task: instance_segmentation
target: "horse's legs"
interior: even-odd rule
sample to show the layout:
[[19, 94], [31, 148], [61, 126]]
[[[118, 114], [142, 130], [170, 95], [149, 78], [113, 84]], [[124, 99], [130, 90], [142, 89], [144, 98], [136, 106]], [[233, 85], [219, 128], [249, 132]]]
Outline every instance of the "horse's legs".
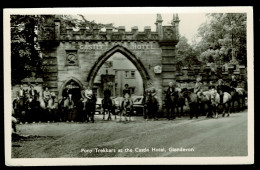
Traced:
[[91, 120], [93, 124], [94, 122], [94, 120], [95, 110], [93, 111], [91, 111]]
[[223, 105], [222, 108], [223, 106], [222, 117], [226, 116], [225, 115], [226, 107], [226, 103], [221, 104]]
[[193, 117], [194, 107], [192, 103], [190, 106], [190, 119], [194, 118]]
[[111, 120], [112, 119], [111, 116], [111, 112], [112, 111], [108, 110], [108, 119], [106, 120]]
[[167, 106], [166, 110], [167, 114], [167, 119], [170, 120], [170, 110]]
[[174, 103], [172, 103], [171, 112], [171, 119], [175, 119], [175, 107]]
[[227, 108], [228, 106], [227, 111], [227, 117], [231, 116], [230, 115], [230, 101], [227, 102]]
[[239, 96], [237, 101], [238, 103], [238, 109], [237, 109], [239, 113], [241, 111], [240, 102], [241, 104], [240, 99], [240, 98]]
[[104, 108], [102, 113], [103, 115], [103, 120], [105, 120], [105, 112], [106, 112]]

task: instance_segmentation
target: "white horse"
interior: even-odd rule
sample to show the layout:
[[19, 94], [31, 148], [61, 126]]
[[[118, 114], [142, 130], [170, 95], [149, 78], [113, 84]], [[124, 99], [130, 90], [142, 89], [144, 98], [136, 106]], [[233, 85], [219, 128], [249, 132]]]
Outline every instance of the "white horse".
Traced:
[[[222, 105], [224, 108], [222, 114], [223, 118], [225, 115], [226, 110], [227, 109], [228, 114], [227, 112], [228, 116], [227, 114], [228, 117], [230, 115], [229, 111], [230, 113], [230, 107], [231, 95], [229, 93], [225, 92], [223, 94], [223, 103], [220, 103], [220, 96], [217, 92], [216, 90], [212, 90], [211, 97], [211, 102], [214, 109], [212, 110], [214, 110], [216, 115], [215, 117], [218, 118], [218, 114], [217, 110], [218, 106]], [[228, 104], [228, 108], [226, 108], [226, 106], [226, 104]]]
[[120, 112], [120, 120], [121, 122], [121, 117], [123, 113], [123, 117], [124, 115], [126, 121], [128, 121], [127, 116], [129, 117], [129, 121], [131, 121], [131, 113], [133, 109], [132, 110], [133, 106], [133, 102], [129, 95], [127, 94], [126, 94], [124, 99], [121, 104], [121, 106], [122, 112]]

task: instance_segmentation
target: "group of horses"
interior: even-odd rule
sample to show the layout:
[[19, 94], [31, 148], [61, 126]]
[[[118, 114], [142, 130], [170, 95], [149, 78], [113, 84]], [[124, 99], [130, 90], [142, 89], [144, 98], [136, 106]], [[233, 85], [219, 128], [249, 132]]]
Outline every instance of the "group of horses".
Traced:
[[[31, 97], [29, 93], [22, 98], [16, 98], [13, 102], [13, 108], [14, 116], [21, 122], [58, 122], [62, 121], [67, 122], [77, 121], [82, 122], [88, 121], [94, 122], [94, 117], [96, 110], [96, 102], [97, 100], [94, 94], [91, 99], [74, 101], [71, 93], [66, 98], [58, 100], [57, 95], [52, 95], [47, 101], [43, 99], [42, 95], [38, 93]], [[174, 95], [165, 95], [165, 99], [164, 101], [168, 120], [174, 119], [178, 116], [183, 116], [184, 112], [184, 106], [189, 107], [190, 118], [196, 117], [197, 118], [201, 115], [205, 115], [208, 117], [218, 117], [220, 111], [224, 117], [227, 112], [227, 116], [234, 110], [235, 102], [237, 102], [237, 111], [240, 111], [246, 107], [245, 100], [247, 95], [245, 90], [242, 88], [232, 88], [228, 86], [224, 86], [223, 99], [221, 99], [220, 94], [215, 90], [202, 91], [198, 93], [194, 93], [192, 89], [183, 88], [183, 89], [176, 88]], [[119, 110], [116, 114], [116, 108], [115, 101], [108, 96], [105, 96], [101, 105], [103, 117], [104, 120], [112, 120], [111, 115], [117, 116], [119, 113], [120, 119], [124, 116], [126, 121], [131, 120], [131, 116], [133, 112], [133, 102], [131, 98], [125, 98], [120, 104]], [[144, 97], [144, 118], [147, 119], [152, 118], [157, 120], [158, 116], [159, 102], [155, 96], [148, 92]]]
[[[73, 121], [81, 122], [90, 121], [94, 123], [94, 117], [96, 110], [96, 106], [97, 98], [93, 95], [87, 99], [74, 100], [72, 94], [68, 94], [68, 96], [62, 99], [58, 100], [57, 95], [52, 95], [48, 100], [44, 100], [41, 93], [38, 93], [32, 96], [27, 92], [24, 97], [17, 97], [13, 102], [13, 116], [18, 119], [20, 123], [45, 122], [75, 122]], [[102, 107], [101, 111], [104, 120], [112, 120], [111, 114], [115, 115], [116, 120], [116, 110], [115, 101], [110, 98], [110, 97], [106, 95], [102, 101]], [[122, 101], [120, 105], [119, 111], [120, 121], [122, 116], [125, 116], [125, 120], [131, 120], [131, 114], [133, 110], [133, 101], [129, 98], [127, 98]]]
[[[183, 108], [185, 105], [188, 106], [191, 120], [195, 116], [197, 119], [201, 115], [206, 115], [206, 117], [218, 117], [219, 113], [222, 113], [223, 118], [227, 112], [228, 117], [230, 113], [235, 111], [235, 103], [237, 103], [236, 111], [242, 111], [246, 107], [245, 100], [247, 96], [246, 91], [242, 88], [233, 88], [224, 84], [221, 92], [219, 92], [215, 89], [210, 89], [206, 91], [199, 91], [198, 93], [194, 93], [194, 88], [190, 89], [184, 88], [183, 89], [177, 88], [172, 96], [166, 93], [165, 98], [165, 108], [167, 112], [167, 117], [169, 120], [174, 119], [178, 116], [179, 117], [183, 116], [184, 112], [183, 113]], [[223, 93], [221, 94], [218, 93]]]

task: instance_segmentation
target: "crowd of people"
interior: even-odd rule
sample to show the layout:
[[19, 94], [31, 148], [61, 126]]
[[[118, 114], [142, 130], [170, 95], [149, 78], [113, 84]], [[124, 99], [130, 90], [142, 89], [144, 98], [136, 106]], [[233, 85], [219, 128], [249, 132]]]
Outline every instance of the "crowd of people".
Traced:
[[[57, 103], [57, 110], [59, 106], [63, 106], [65, 101], [71, 96], [74, 101], [75, 94], [74, 82], [71, 82], [62, 92], [62, 98], [58, 101], [57, 97], [55, 93], [50, 91], [46, 86], [41, 94], [35, 89], [33, 85], [28, 86], [31, 88], [25, 90], [22, 84], [17, 92], [17, 96], [13, 103], [14, 112], [18, 112], [19, 113], [14, 116], [21, 117], [22, 112], [19, 112], [18, 110], [17, 104], [21, 104], [25, 106], [33, 101], [37, 101], [41, 98], [46, 108], [47, 108], [51, 99], [56, 99], [53, 103]], [[156, 120], [159, 116], [158, 117], [159, 102], [157, 96], [157, 92], [155, 88], [149, 88], [145, 91], [144, 100], [144, 106], [146, 110], [144, 112], [144, 118], [148, 120], [151, 118]], [[227, 92], [226, 87], [227, 81], [226, 83], [221, 79], [219, 79], [216, 84], [212, 81], [210, 81], [208, 86], [208, 90], [216, 90], [220, 97], [220, 103], [223, 103], [223, 98], [224, 92]], [[77, 102], [83, 103], [87, 103], [91, 100], [94, 100], [96, 103], [96, 96], [90, 86], [84, 86], [80, 93], [80, 98]], [[169, 82], [168, 88], [165, 92], [165, 96], [169, 96], [168, 97], [176, 100], [176, 92], [180, 92], [183, 90], [178, 83]], [[201, 81], [201, 77], [197, 77], [196, 82], [193, 89], [193, 93], [199, 96], [204, 91], [203, 84]], [[131, 97], [131, 92], [128, 84], [125, 84], [125, 88], [123, 90], [123, 97], [124, 101], [131, 101], [130, 104], [134, 104]], [[233, 89], [237, 88], [238, 83], [234, 74], [230, 83], [227, 84]], [[104, 98], [109, 98], [110, 100], [111, 95], [111, 91], [107, 88], [105, 88], [104, 93]], [[132, 105], [128, 106], [128, 109], [133, 109]], [[200, 103], [201, 98], [198, 97], [198, 103]], [[78, 103], [74, 103], [75, 107]], [[172, 111], [174, 112], [175, 107]]]

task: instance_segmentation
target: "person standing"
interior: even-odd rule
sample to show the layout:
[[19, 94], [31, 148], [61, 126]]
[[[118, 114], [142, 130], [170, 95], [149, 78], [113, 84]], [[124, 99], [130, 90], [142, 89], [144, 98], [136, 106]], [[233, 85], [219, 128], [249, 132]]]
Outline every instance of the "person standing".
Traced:
[[168, 120], [175, 119], [175, 115], [174, 113], [176, 102], [174, 102], [175, 98], [175, 85], [174, 87], [173, 82], [169, 82], [167, 91], [166, 92], [166, 102], [167, 114], [167, 118]]

